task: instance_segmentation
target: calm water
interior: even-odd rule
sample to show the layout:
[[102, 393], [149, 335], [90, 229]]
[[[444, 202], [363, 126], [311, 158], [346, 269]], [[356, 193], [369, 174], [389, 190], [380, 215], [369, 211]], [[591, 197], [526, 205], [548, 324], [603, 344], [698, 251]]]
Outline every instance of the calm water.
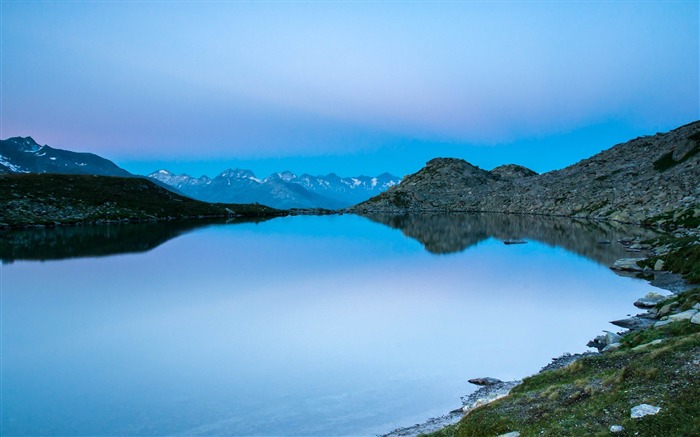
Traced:
[[[616, 276], [606, 267], [616, 258], [629, 255], [614, 239], [643, 231], [593, 223], [491, 215], [465, 216], [375, 217], [371, 220], [355, 216], [289, 217], [258, 223], [221, 224], [199, 227], [186, 223], [73, 228], [0, 234], [2, 342], [2, 435], [370, 435], [413, 424], [461, 406], [460, 397], [474, 390], [465, 380], [482, 375], [514, 380], [536, 371], [557, 354], [586, 350], [585, 343], [604, 329], [615, 329], [606, 322], [636, 311], [631, 302], [653, 289], [644, 281]], [[526, 238], [530, 244], [503, 245], [505, 238]]]

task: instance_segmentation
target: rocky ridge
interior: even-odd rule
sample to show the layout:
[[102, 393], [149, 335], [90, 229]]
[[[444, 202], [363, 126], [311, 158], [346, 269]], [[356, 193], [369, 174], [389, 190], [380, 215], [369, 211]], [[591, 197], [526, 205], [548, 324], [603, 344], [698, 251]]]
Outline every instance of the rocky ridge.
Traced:
[[461, 159], [449, 158], [437, 158], [429, 161], [423, 169], [404, 178], [401, 183], [385, 192], [348, 210], [360, 214], [376, 212], [394, 213], [480, 211], [555, 215], [604, 219], [637, 223], [677, 209], [690, 210], [694, 217], [700, 216], [700, 120], [665, 133], [641, 137], [618, 145], [563, 169], [538, 175], [524, 167], [512, 165], [501, 166], [487, 172]]
[[0, 174], [29, 173], [76, 174], [90, 174], [106, 176], [112, 176], [129, 177], [133, 175], [107, 159], [91, 153], [80, 153], [51, 147], [47, 145], [40, 145], [31, 137], [13, 137], [5, 140], [0, 140]]

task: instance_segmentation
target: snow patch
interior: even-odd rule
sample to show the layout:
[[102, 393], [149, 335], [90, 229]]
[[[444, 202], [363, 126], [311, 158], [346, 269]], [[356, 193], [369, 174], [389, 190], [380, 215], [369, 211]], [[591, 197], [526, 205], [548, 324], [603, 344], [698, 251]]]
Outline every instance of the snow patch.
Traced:
[[24, 170], [23, 168], [13, 164], [8, 160], [4, 156], [0, 155], [0, 164], [6, 167], [11, 171], [13, 172], [24, 173], [29, 173], [29, 171], [28, 170]]

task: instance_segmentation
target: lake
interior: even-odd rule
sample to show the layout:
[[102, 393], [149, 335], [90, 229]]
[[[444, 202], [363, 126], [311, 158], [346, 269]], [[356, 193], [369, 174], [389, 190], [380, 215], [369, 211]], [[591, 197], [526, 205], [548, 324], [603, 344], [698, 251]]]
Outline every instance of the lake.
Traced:
[[[473, 215], [379, 216], [370, 219], [351, 215], [286, 217], [255, 223], [169, 223], [73, 227], [0, 232], [2, 435], [371, 435], [420, 422], [461, 406], [460, 398], [476, 389], [466, 379], [490, 375], [507, 381], [532, 374], [561, 353], [587, 351], [586, 342], [605, 330], [618, 330], [607, 322], [638, 312], [631, 303], [653, 289], [646, 281], [618, 276], [607, 268], [616, 258], [633, 256], [616, 239], [649, 234], [643, 229], [601, 223], [526, 216], [477, 214]], [[528, 244], [503, 244], [506, 239], [525, 239]]]

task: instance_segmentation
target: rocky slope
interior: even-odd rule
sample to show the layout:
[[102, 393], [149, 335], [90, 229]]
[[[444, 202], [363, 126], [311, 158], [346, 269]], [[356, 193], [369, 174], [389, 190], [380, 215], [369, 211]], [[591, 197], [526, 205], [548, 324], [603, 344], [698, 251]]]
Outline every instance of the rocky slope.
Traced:
[[691, 210], [695, 216], [700, 216], [700, 122], [694, 122], [666, 133], [642, 137], [615, 146], [569, 167], [539, 175], [523, 167], [512, 165], [502, 166], [487, 172], [460, 159], [444, 158], [433, 159], [420, 171], [405, 178], [400, 184], [377, 196], [350, 209], [354, 213], [382, 212], [401, 213], [406, 212], [473, 211], [527, 213], [608, 219], [626, 222], [638, 222], [678, 209]]

